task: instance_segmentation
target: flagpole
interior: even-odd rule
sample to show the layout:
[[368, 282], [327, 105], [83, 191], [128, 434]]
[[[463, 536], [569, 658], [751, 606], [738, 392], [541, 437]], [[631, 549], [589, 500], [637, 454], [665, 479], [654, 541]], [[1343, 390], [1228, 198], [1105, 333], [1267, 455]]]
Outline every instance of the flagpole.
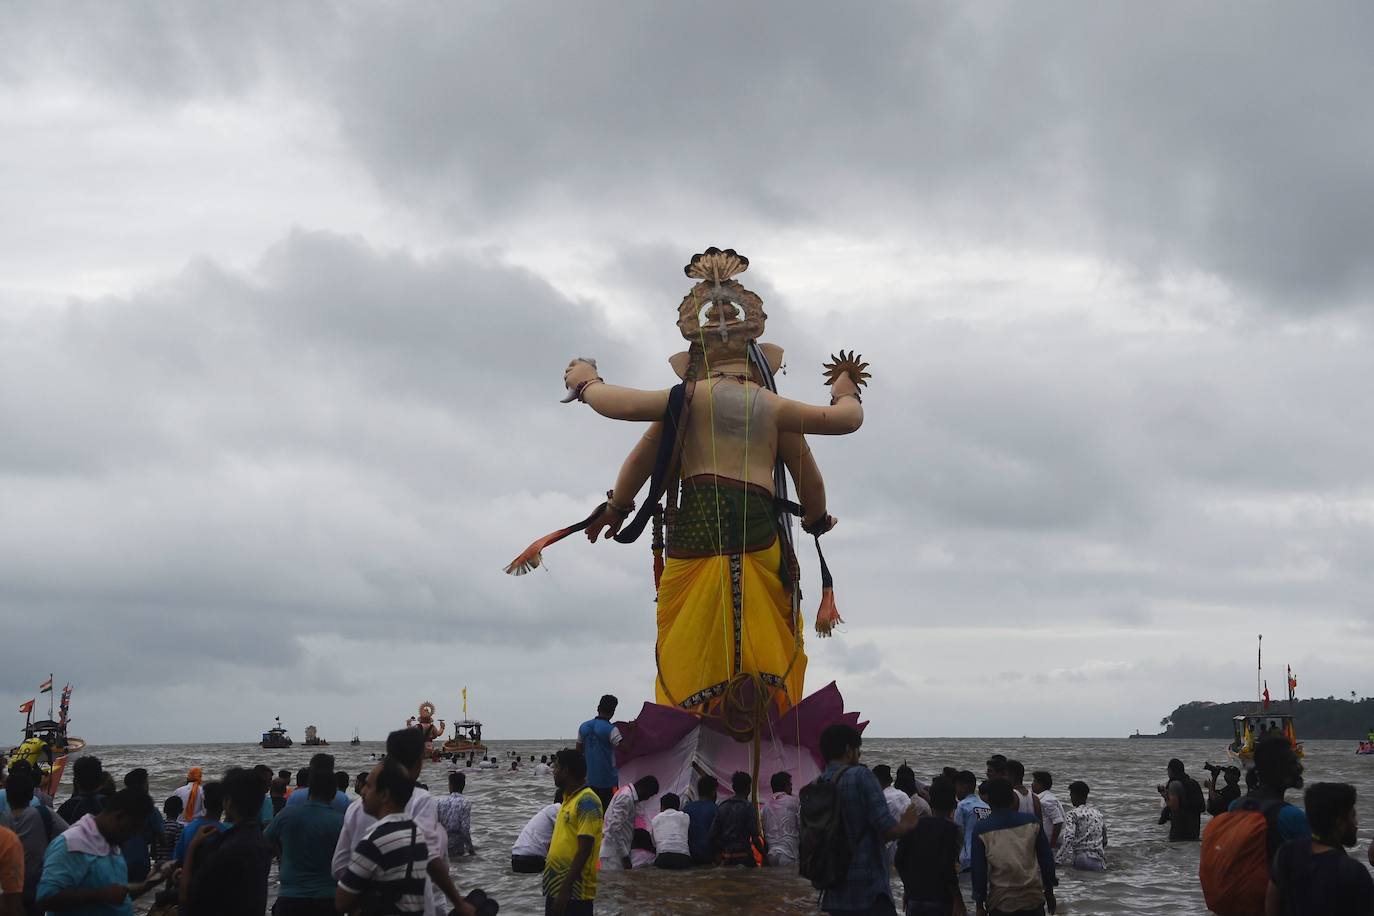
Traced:
[[1259, 633], [1257, 645], [1257, 702], [1262, 702], [1261, 682], [1262, 670], [1262, 634]]
[[50, 705], [49, 721], [54, 721], [54, 700], [53, 679], [54, 675], [51, 671], [48, 682], [48, 689]]

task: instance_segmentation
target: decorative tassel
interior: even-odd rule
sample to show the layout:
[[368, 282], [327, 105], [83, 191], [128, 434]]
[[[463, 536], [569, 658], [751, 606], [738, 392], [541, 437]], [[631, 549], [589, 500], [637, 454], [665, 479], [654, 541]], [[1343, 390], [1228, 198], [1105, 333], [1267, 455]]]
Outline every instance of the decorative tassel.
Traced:
[[573, 525], [555, 531], [533, 542], [504, 569], [507, 574], [518, 576], [524, 575], [539, 567], [542, 562], [542, 551], [572, 534], [585, 529], [601, 515], [607, 504], [602, 503], [585, 519]]
[[651, 549], [653, 560], [653, 571], [656, 596], [664, 567], [664, 561], [663, 554], [665, 545], [663, 523], [663, 513], [661, 508], [656, 506], [652, 515], [653, 531]]
[[827, 530], [825, 525], [826, 519], [820, 519], [817, 527], [810, 531], [814, 536], [822, 578], [822, 597], [815, 624], [818, 636], [823, 638], [831, 636], [836, 625], [844, 622], [838, 611], [833, 592], [833, 579], [820, 545], [820, 534]]
[[822, 591], [822, 598], [817, 614], [815, 626], [818, 636], [823, 638], [831, 636], [835, 625], [844, 622], [838, 611], [833, 592], [833, 588], [824, 587]]

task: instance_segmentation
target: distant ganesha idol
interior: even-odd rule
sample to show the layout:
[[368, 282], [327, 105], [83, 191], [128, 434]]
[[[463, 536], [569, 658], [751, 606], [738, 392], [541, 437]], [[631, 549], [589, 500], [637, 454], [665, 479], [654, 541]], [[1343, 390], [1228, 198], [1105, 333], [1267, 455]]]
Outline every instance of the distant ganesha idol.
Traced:
[[[755, 737], [765, 718], [784, 713], [801, 700], [806, 662], [800, 612], [799, 569], [792, 543], [790, 516], [801, 515], [802, 529], [817, 539], [836, 524], [827, 512], [824, 482], [804, 436], [852, 434], [864, 421], [859, 388], [868, 382], [867, 364], [842, 351], [823, 370], [832, 395], [829, 406], [814, 406], [778, 396], [774, 377], [781, 367], [782, 348], [759, 341], [767, 320], [761, 299], [732, 278], [747, 269], [749, 261], [734, 251], [712, 248], [692, 258], [684, 272], [697, 282], [679, 305], [677, 325], [690, 348], [668, 360], [681, 382], [668, 390], [639, 390], [604, 382], [593, 359], [575, 358], [563, 372], [569, 400], [581, 401], [605, 417], [648, 424], [602, 503], [585, 519], [536, 541], [505, 569], [518, 576], [540, 566], [542, 550], [579, 529], [594, 543], [602, 533], [622, 543], [634, 542], [652, 521], [657, 594], [656, 703], [690, 713], [726, 719], [730, 732], [742, 740]], [[841, 621], [833, 599], [829, 571], [822, 556], [822, 601], [815, 628], [824, 637]], [[788, 474], [795, 485], [799, 504], [788, 499]], [[635, 497], [648, 482], [648, 492], [637, 514]]]
[[406, 722], [407, 727], [419, 730], [424, 737], [427, 756], [433, 756], [433, 741], [445, 734], [445, 725], [444, 720], [440, 719], [436, 722], [434, 717], [436, 709], [433, 703], [429, 701], [425, 701], [420, 704], [418, 720], [415, 716], [409, 717]]

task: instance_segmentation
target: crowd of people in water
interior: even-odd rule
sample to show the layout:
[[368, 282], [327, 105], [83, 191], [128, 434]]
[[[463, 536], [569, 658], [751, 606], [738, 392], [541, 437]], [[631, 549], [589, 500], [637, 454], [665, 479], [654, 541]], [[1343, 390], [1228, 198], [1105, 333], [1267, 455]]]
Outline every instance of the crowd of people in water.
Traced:
[[[994, 753], [978, 773], [953, 766], [922, 780], [909, 765], [863, 764], [861, 734], [847, 725], [832, 725], [819, 738], [825, 769], [816, 781], [798, 788], [785, 770], [767, 775], [734, 772], [727, 787], [700, 767], [683, 791], [663, 791], [653, 775], [622, 785], [615, 764], [615, 698], [607, 696], [579, 731], [576, 745], [542, 756], [450, 760], [446, 794], [432, 794], [419, 781], [428, 750], [418, 729], [400, 729], [387, 737], [385, 754], [365, 773], [336, 772], [334, 757], [319, 752], [296, 774], [262, 765], [230, 769], [217, 780], [192, 767], [183, 784], [155, 806], [144, 768], [124, 773], [121, 788], [93, 754], [77, 758], [72, 767], [74, 793], [55, 808], [26, 762], [0, 772], [0, 914], [132, 915], [134, 899], [153, 894], [152, 911], [180, 916], [265, 916], [272, 865], [279, 865], [273, 916], [324, 916], [331, 913], [493, 915], [500, 907], [481, 890], [459, 891], [450, 872], [450, 858], [475, 854], [465, 769], [531, 770], [554, 784], [552, 799], [529, 818], [509, 852], [511, 871], [538, 877], [547, 914], [591, 914], [601, 872], [647, 868], [776, 868], [797, 871], [819, 891], [819, 908], [830, 914], [960, 915], [969, 911], [1005, 916], [1056, 912], [1057, 870], [1104, 871], [1111, 861], [1107, 820], [1084, 780], [1071, 780], [1061, 800], [1053, 773]], [[1344, 852], [1356, 839], [1355, 789], [1327, 782], [1306, 788], [1305, 811], [1284, 798], [1302, 785], [1302, 766], [1289, 741], [1273, 737], [1258, 743], [1244, 793], [1238, 768], [1207, 766], [1205, 787], [1173, 759], [1159, 788], [1170, 841], [1197, 841], [1210, 814], [1199, 877], [1210, 909], [1268, 915], [1374, 913], [1374, 883], [1364, 865]]]

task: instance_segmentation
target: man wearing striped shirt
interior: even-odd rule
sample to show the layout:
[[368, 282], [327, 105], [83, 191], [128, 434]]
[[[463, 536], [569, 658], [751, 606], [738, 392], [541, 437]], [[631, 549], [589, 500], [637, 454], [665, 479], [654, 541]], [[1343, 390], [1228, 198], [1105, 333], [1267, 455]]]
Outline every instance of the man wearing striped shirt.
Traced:
[[426, 890], [426, 865], [430, 857], [423, 831], [405, 812], [415, 786], [407, 772], [395, 761], [384, 761], [374, 768], [364, 789], [362, 803], [367, 814], [377, 819], [354, 848], [351, 860], [336, 889], [335, 908], [340, 914], [360, 909], [368, 916], [384, 914], [422, 914], [425, 908]]
[[[472, 905], [461, 896], [448, 871], [446, 833], [438, 824], [435, 811], [435, 799], [426, 790], [416, 787], [404, 807], [404, 813], [416, 823], [428, 849], [429, 859], [422, 869], [429, 878], [431, 886], [426, 896], [425, 916], [432, 916], [443, 911], [434, 898], [446, 898], [459, 916], [476, 916]], [[352, 861], [353, 852], [376, 820], [364, 809], [362, 797], [352, 802], [346, 814], [333, 857], [331, 869], [335, 879], [342, 880]], [[406, 728], [392, 732], [387, 739], [386, 761], [399, 764], [413, 784], [419, 775], [423, 764], [424, 738], [417, 729]]]

